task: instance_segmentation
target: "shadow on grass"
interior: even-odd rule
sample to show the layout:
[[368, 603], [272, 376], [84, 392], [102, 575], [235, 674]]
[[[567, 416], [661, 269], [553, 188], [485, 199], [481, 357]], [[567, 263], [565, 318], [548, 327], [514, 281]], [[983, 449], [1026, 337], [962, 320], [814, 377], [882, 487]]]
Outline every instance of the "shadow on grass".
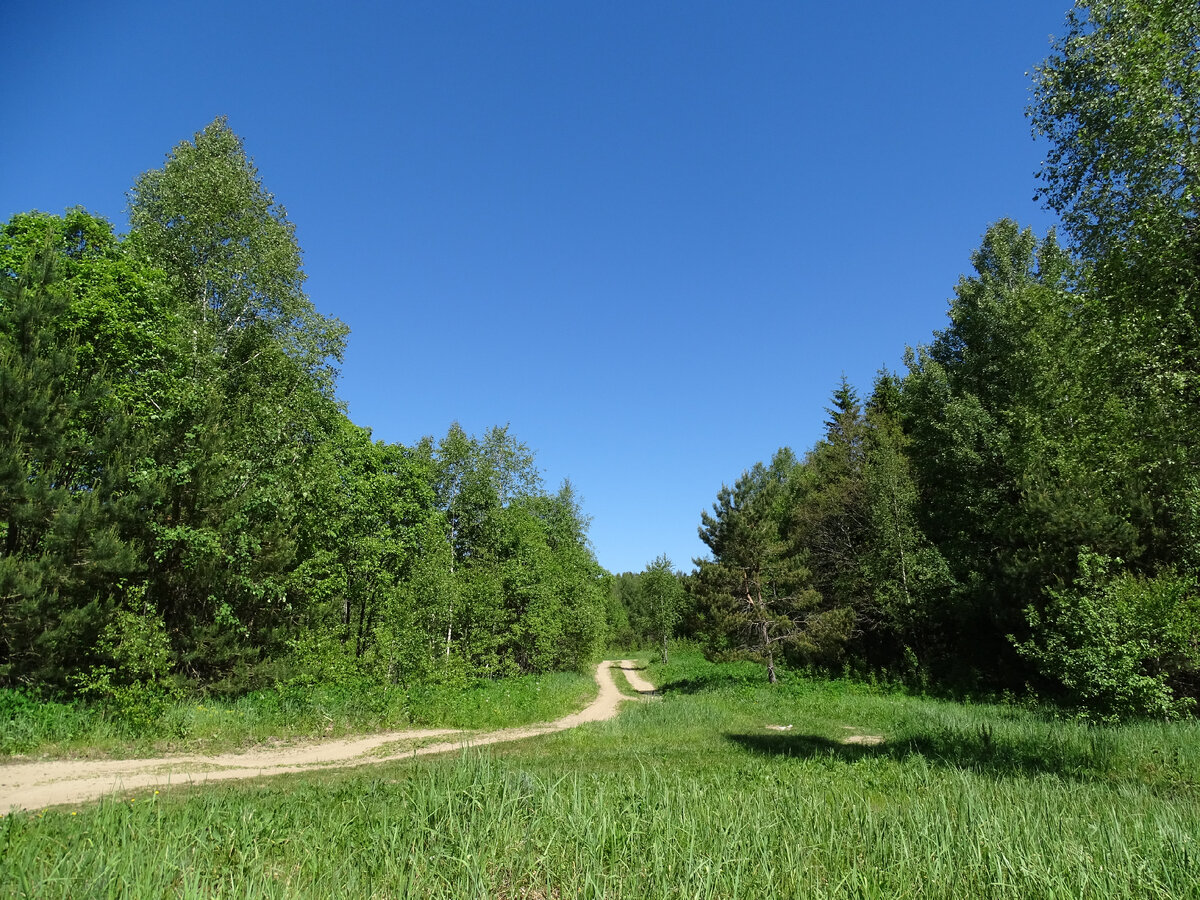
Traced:
[[1052, 774], [1061, 777], [1088, 780], [1108, 776], [1111, 766], [1112, 748], [1108, 741], [1069, 742], [1056, 740], [1024, 741], [1011, 738], [999, 739], [987, 728], [972, 732], [952, 731], [908, 736], [876, 745], [848, 744], [819, 735], [805, 734], [770, 734], [728, 733], [724, 735], [727, 740], [754, 754], [803, 758], [833, 758], [852, 763], [869, 758], [903, 760], [919, 757], [935, 765], [999, 776]]
[[703, 677], [676, 680], [665, 683], [659, 689], [662, 694], [683, 694], [690, 695], [724, 686], [734, 685], [740, 683], [721, 676], [701, 676]]
[[766, 678], [759, 672], [749, 673], [734, 673], [722, 672], [675, 679], [664, 683], [659, 689], [660, 693], [692, 695], [720, 689], [752, 687], [757, 688], [767, 686]]

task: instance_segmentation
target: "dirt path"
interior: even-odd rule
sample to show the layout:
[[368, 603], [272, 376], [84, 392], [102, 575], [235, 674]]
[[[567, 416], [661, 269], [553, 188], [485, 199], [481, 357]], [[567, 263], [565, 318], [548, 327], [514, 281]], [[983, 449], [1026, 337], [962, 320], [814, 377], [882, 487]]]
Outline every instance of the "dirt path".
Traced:
[[653, 686], [638, 674], [636, 663], [625, 660], [601, 662], [594, 673], [599, 690], [596, 699], [581, 711], [552, 722], [483, 733], [446, 729], [400, 731], [280, 749], [266, 749], [212, 756], [191, 755], [129, 760], [51, 760], [0, 765], [0, 811], [37, 808], [84, 802], [118, 791], [133, 797], [164, 786], [249, 778], [321, 769], [350, 767], [409, 757], [446, 752], [533, 737], [615, 717], [622, 701], [630, 698], [621, 694], [613, 680], [612, 667], [620, 667], [633, 689], [643, 693], [653, 692]]
[[647, 694], [654, 693], [655, 687], [640, 674], [643, 667], [627, 660], [616, 663], [622, 670], [631, 687], [635, 690], [643, 694]]

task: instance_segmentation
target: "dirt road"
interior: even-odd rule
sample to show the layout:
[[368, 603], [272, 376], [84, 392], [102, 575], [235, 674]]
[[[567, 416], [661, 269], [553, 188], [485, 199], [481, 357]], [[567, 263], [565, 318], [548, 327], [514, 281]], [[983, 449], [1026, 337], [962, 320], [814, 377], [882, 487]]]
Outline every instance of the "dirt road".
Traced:
[[132, 796], [169, 785], [193, 784], [362, 765], [528, 738], [614, 718], [622, 700], [630, 699], [620, 693], [613, 679], [612, 667], [620, 668], [632, 687], [643, 694], [655, 690], [642, 676], [633, 661], [609, 661], [601, 662], [594, 673], [599, 690], [596, 699], [583, 710], [553, 722], [483, 733], [446, 729], [400, 731], [279, 749], [267, 749], [212, 756], [189, 755], [127, 760], [50, 760], [0, 765], [0, 811], [31, 809], [83, 802], [116, 792]]

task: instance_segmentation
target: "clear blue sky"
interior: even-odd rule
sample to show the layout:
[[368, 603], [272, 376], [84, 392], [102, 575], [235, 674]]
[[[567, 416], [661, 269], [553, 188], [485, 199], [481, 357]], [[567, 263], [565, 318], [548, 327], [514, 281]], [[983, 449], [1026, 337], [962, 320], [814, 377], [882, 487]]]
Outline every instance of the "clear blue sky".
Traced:
[[569, 476], [582, 498], [598, 560], [612, 571], [637, 570], [664, 551], [682, 569], [704, 551], [696, 527], [721, 486], [784, 444], [802, 453], [820, 437], [827, 399], [843, 373], [865, 393], [880, 366], [900, 368], [903, 351], [945, 324], [946, 301], [988, 224], [1006, 215], [1043, 232], [1053, 220], [1032, 199], [1040, 153], [1024, 118], [1032, 70], [1063, 26], [1068, 0], [956, 0], [952, 2], [493, 2], [89, 2], [5, 3], [5, 127], [0, 135], [0, 215], [81, 205], [126, 229], [125, 194], [133, 179], [219, 115], [225, 115], [296, 226], [314, 303], [352, 328], [339, 391], [354, 419], [381, 439], [408, 443], [458, 422], [474, 433], [503, 422], [534, 451], [550, 488]]

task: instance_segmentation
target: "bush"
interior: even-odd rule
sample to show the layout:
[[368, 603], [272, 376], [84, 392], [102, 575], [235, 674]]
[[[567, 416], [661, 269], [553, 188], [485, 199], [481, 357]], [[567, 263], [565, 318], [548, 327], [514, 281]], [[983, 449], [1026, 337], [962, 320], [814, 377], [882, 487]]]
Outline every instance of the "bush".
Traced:
[[1043, 611], [1031, 607], [1025, 612], [1033, 634], [1029, 641], [1017, 644], [1018, 652], [1036, 665], [1043, 674], [1061, 683], [1087, 717], [1109, 722], [1140, 716], [1174, 718], [1193, 708], [1196, 699], [1183, 687], [1200, 669], [1200, 601], [1194, 581], [1169, 572], [1151, 578], [1114, 571], [1121, 562], [1084, 551], [1080, 556], [1080, 575], [1072, 591], [1047, 590], [1048, 601]]
[[[118, 609], [97, 642], [97, 650], [104, 661], [74, 678], [81, 695], [97, 702], [114, 721], [136, 734], [154, 732], [165, 722], [165, 714], [178, 696], [178, 689], [170, 680], [171, 657], [169, 640], [162, 617], [146, 603], [141, 610]], [[136, 599], [141, 600], [142, 588], [130, 592]]]

